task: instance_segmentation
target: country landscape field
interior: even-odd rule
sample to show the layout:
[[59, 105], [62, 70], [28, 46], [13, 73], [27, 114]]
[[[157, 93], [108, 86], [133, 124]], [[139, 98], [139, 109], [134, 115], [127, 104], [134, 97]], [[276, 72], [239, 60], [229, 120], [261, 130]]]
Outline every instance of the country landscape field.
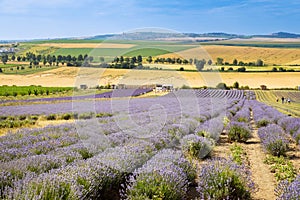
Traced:
[[17, 2], [13, 0], [1, 0], [0, 5], [1, 30], [0, 35], [0, 199], [9, 200], [213, 200], [300, 200], [300, 55], [299, 2], [295, 0], [287, 1], [268, 0], [222, 1], [211, 0], [195, 1], [173, 1], [169, 0], [152, 2], [141, 1], [99, 0], [80, 1], [68, 0], [39, 1], [27, 0]]

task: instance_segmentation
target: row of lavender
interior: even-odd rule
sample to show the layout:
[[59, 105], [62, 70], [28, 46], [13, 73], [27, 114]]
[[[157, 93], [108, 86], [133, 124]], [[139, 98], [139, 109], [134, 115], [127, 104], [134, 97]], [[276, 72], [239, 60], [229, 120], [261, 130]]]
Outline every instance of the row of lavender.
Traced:
[[[95, 119], [77, 122], [74, 126], [59, 127], [31, 130], [33, 131], [24, 130], [16, 134], [7, 136], [1, 138], [1, 155], [3, 155], [1, 175], [1, 197], [9, 199], [42, 199], [46, 197], [54, 199], [116, 199], [120, 198], [135, 199], [155, 198], [176, 199], [185, 199], [187, 189], [196, 176], [192, 166], [188, 161], [190, 156], [202, 159], [209, 156], [223, 129], [224, 116], [228, 116], [231, 122], [228, 126], [228, 130], [232, 129], [232, 140], [236, 140], [236, 130], [243, 126], [246, 131], [250, 120], [250, 106], [257, 102], [250, 102], [242, 100], [186, 98], [186, 92], [172, 96], [155, 99], [120, 101], [113, 102], [110, 111], [114, 113], [113, 117], [99, 120]], [[201, 198], [233, 198], [238, 197], [244, 199], [250, 198], [250, 193], [253, 189], [253, 185], [249, 178], [247, 169], [227, 160], [214, 160], [209, 160], [199, 175], [197, 190]], [[231, 194], [227, 191], [234, 191], [235, 180], [244, 183], [241, 191], [235, 194]], [[218, 193], [220, 185], [214, 185], [217, 180], [222, 180], [224, 192]], [[233, 174], [235, 177], [223, 177], [224, 174]], [[71, 142], [66, 142], [65, 136], [65, 132]], [[238, 135], [238, 139], [244, 139], [244, 135]], [[146, 186], [144, 181], [148, 181]]]
[[[74, 199], [87, 198], [91, 199], [106, 198], [114, 198], [109, 195], [120, 195], [111, 191], [123, 188], [125, 192], [121, 192], [123, 196], [129, 195], [139, 195], [141, 191], [135, 187], [139, 181], [152, 176], [153, 173], [168, 186], [173, 183], [171, 192], [177, 197], [170, 199], [180, 199], [185, 196], [188, 185], [193, 179], [192, 167], [184, 156], [186, 150], [184, 146], [189, 137], [199, 139], [209, 144], [198, 157], [203, 158], [209, 154], [213, 145], [216, 141], [223, 128], [223, 118], [226, 109], [236, 109], [237, 101], [218, 103], [219, 107], [212, 104], [211, 100], [194, 102], [185, 98], [179, 101], [190, 104], [182, 104], [183, 109], [177, 106], [179, 99], [170, 97], [161, 99], [160, 106], [152, 106], [145, 111], [145, 105], [132, 104], [128, 107], [119, 106], [118, 113], [113, 117], [99, 121], [94, 119], [76, 123], [75, 127], [70, 125], [29, 130], [22, 130], [15, 134], [6, 136], [1, 138], [1, 197], [9, 199], [36, 199], [48, 197], [59, 199]], [[163, 121], [157, 114], [163, 111], [167, 114]], [[208, 139], [195, 135], [195, 133], [205, 133]], [[173, 150], [180, 149], [182, 144], [183, 151]], [[126, 183], [122, 188], [121, 183]], [[157, 171], [154, 167], [160, 167]]]
[[118, 89], [107, 92], [102, 93], [98, 94], [91, 95], [77, 96], [74, 92], [74, 96], [61, 97], [43, 98], [36, 99], [20, 100], [8, 100], [0, 101], [0, 103], [19, 102], [45, 102], [62, 101], [66, 101], [90, 99], [109, 98], [131, 97], [139, 96], [152, 91], [152, 89], [142, 89], [138, 88], [140, 89]]
[[[0, 111], [1, 115], [5, 116], [16, 115], [26, 115], [43, 114], [47, 115], [52, 114], [66, 113], [77, 112], [77, 113], [92, 112], [100, 113], [107, 112], [119, 112], [121, 108], [129, 110], [133, 113], [135, 108], [131, 109], [132, 105], [139, 105], [143, 107], [143, 109], [148, 109], [149, 106], [156, 104], [157, 99], [146, 98], [140, 99], [133, 99], [129, 97], [136, 93], [145, 92], [149, 91], [119, 90], [112, 93], [111, 97], [117, 97], [121, 96], [130, 98], [124, 99], [114, 99], [103, 101], [98, 101], [92, 100], [94, 96], [89, 96], [92, 97], [87, 99], [85, 98], [83, 99], [75, 97], [71, 97], [67, 100], [85, 100], [83, 101], [76, 101], [60, 103], [35, 104], [31, 105], [5, 106], [0, 106]], [[220, 101], [231, 101], [235, 99], [241, 100], [242, 99], [254, 98], [254, 93], [250, 91], [245, 92], [241, 90], [214, 90], [208, 89], [206, 90], [182, 90], [176, 91], [165, 96], [158, 98], [159, 103], [165, 101], [163, 105], [167, 104], [166, 102], [170, 97], [176, 100], [172, 100], [172, 103], [180, 107], [182, 106], [182, 99], [184, 104], [184, 98], [191, 98], [195, 101], [199, 101], [199, 99], [203, 98], [207, 101], [216, 101], [212, 106], [216, 106]], [[55, 101], [55, 99], [49, 99], [46, 101]]]
[[[253, 117], [258, 127], [258, 134], [262, 142], [262, 144], [266, 152], [274, 156], [285, 156], [290, 147], [290, 143], [294, 142], [299, 146], [300, 136], [300, 118], [296, 118], [284, 115], [275, 109], [264, 104], [254, 101], [249, 103], [252, 105], [253, 113]], [[298, 171], [292, 167], [292, 163], [288, 163], [287, 166], [281, 166], [280, 171], [286, 170], [287, 175], [277, 177], [282, 181], [280, 181], [275, 191], [277, 198], [281, 200], [300, 199], [300, 176]]]

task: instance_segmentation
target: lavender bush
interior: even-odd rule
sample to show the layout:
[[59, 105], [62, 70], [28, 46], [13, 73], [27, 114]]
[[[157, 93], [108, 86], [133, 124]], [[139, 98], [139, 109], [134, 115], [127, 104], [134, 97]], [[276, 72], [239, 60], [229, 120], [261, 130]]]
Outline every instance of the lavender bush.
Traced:
[[300, 198], [300, 175], [298, 175], [295, 179], [294, 181], [290, 182], [287, 180], [281, 181], [278, 185], [275, 190], [275, 193], [277, 197], [277, 200], [299, 200]]
[[176, 151], [169, 149], [164, 149], [158, 153], [144, 165], [139, 169], [137, 169], [129, 179], [123, 191], [121, 191], [123, 198], [128, 199], [156, 199], [177, 200], [184, 199], [186, 194], [188, 185], [190, 180], [194, 179], [195, 173], [193, 169], [190, 164], [186, 161], [180, 151]]
[[262, 142], [262, 144], [265, 150], [272, 155], [276, 156], [285, 155], [285, 154], [288, 149], [288, 144], [289, 144], [288, 140], [287, 140], [284, 132], [280, 126], [273, 124], [272, 124], [265, 127], [261, 128], [258, 130], [258, 134]]
[[194, 135], [193, 133], [182, 138], [181, 143], [181, 148], [184, 153], [189, 156], [194, 158], [201, 159], [202, 159], [209, 156], [212, 150], [214, 145], [212, 141], [207, 138], [200, 136]]
[[237, 165], [234, 161], [223, 159], [214, 159], [203, 165], [199, 174], [199, 184], [196, 190], [199, 192], [201, 199], [230, 199], [234, 200], [241, 199], [251, 199], [251, 192], [255, 191], [254, 183], [251, 179], [251, 175], [249, 170], [245, 166], [241, 165]]
[[246, 142], [251, 136], [251, 132], [248, 124], [243, 122], [230, 122], [227, 128], [228, 130], [228, 137], [229, 141], [244, 142]]

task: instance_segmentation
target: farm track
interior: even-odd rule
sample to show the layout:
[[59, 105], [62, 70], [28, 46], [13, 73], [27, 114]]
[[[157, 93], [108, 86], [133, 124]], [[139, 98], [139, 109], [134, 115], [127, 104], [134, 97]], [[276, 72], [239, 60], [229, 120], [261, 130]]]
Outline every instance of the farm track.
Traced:
[[272, 200], [276, 199], [274, 192], [275, 187], [276, 183], [274, 176], [270, 171], [270, 170], [267, 164], [263, 163], [263, 162], [265, 158], [265, 154], [262, 149], [261, 144], [260, 138], [259, 138], [257, 133], [258, 129], [257, 129], [252, 116], [251, 117], [252, 138], [247, 141], [247, 144], [242, 144], [243, 148], [247, 154], [248, 158], [248, 162], [249, 162], [253, 180], [255, 183], [257, 188], [257, 192], [253, 194], [253, 199], [258, 200]]

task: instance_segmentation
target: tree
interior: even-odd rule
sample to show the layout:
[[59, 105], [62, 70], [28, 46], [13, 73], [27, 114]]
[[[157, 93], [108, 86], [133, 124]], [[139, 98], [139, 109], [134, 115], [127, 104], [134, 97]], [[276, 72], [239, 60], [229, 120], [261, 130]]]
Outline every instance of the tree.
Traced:
[[101, 57], [99, 58], [101, 63], [103, 63], [105, 61], [104, 57]]
[[59, 55], [57, 57], [57, 62], [62, 62], [63, 60], [63, 56]]
[[256, 66], [263, 66], [263, 61], [261, 59], [257, 59], [256, 64]]
[[3, 71], [1, 67], [0, 69], [0, 73], [4, 72]]
[[212, 65], [212, 63], [213, 63], [211, 59], [209, 59], [207, 63], [208, 65]]
[[237, 71], [240, 72], [245, 72], [246, 70], [246, 68], [244, 67], [240, 67], [242, 68], [238, 68]]
[[204, 67], [204, 66], [206, 63], [207, 62], [203, 59], [204, 60], [196, 60], [196, 63], [195, 64], [198, 71], [202, 71]]
[[274, 66], [272, 69], [273, 72], [276, 72], [277, 70], [276, 66], [275, 68]]
[[1, 62], [2, 60], [3, 64], [6, 64], [8, 60], [8, 55], [6, 54], [1, 57]]
[[119, 63], [123, 63], [124, 62], [124, 58], [125, 57], [121, 56], [119, 61], [121, 62]]
[[228, 89], [227, 85], [224, 83], [220, 83], [215, 87], [218, 89]]
[[184, 71], [184, 67], [180, 67], [179, 71], [180, 69], [180, 71]]
[[244, 66], [246, 64], [242, 61], [239, 61], [238, 65], [240, 66]]
[[177, 58], [176, 61], [177, 64], [182, 64], [182, 60], [179, 58]]
[[137, 60], [138, 63], [142, 63], [142, 56], [140, 55], [138, 55]]
[[37, 60], [39, 63], [42, 59], [42, 55], [39, 54], [39, 56], [38, 54], [36, 58]]
[[21, 57], [19, 55], [17, 58], [18, 63], [19, 62], [21, 61]]
[[239, 83], [236, 81], [235, 83], [234, 81], [233, 88], [238, 89], [239, 87]]
[[233, 65], [236, 66], [238, 65], [238, 60], [236, 59], [233, 60]]
[[118, 62], [120, 61], [119, 57], [115, 57], [113, 62], [119, 63]]
[[223, 60], [223, 58], [219, 58], [218, 56], [217, 61], [217, 65], [223, 65], [224, 58]]
[[149, 56], [147, 59], [147, 62], [151, 64], [153, 60], [152, 57], [153, 56]]
[[78, 56], [78, 61], [83, 61], [84, 59], [83, 60], [83, 56], [84, 55], [80, 54]]
[[14, 61], [15, 61], [16, 58], [15, 55], [12, 55], [11, 60]]
[[71, 55], [67, 55], [66, 60], [68, 62], [70, 62], [72, 59]]

